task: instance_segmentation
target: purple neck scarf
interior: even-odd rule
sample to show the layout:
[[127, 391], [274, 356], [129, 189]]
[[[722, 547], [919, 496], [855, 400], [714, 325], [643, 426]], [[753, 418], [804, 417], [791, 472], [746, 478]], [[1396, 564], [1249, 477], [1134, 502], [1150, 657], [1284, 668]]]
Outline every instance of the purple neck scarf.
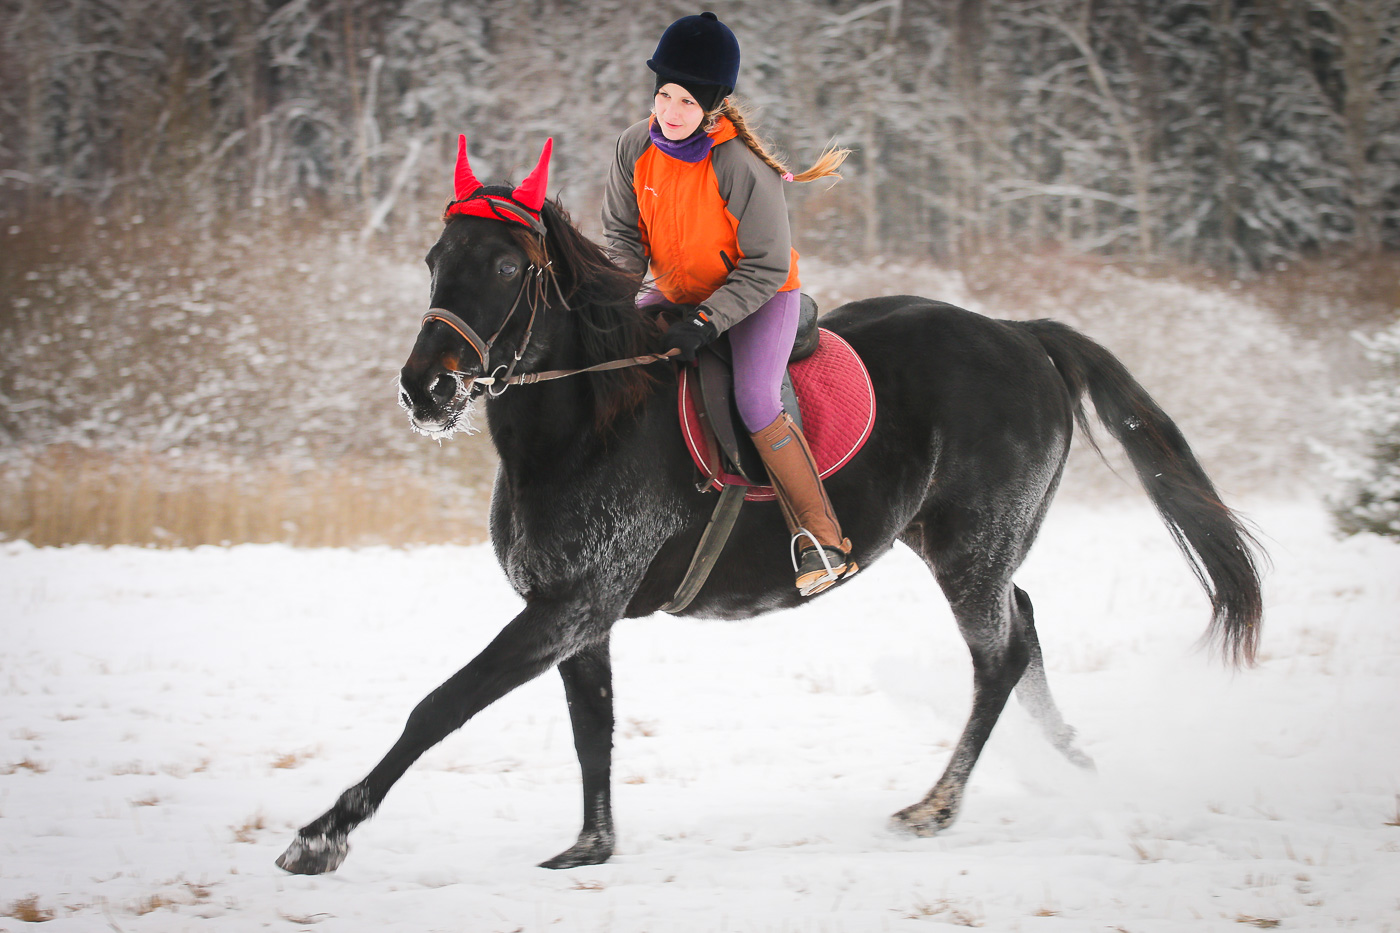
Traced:
[[666, 155], [688, 163], [696, 163], [704, 159], [709, 153], [713, 145], [713, 141], [703, 128], [703, 124], [684, 140], [674, 141], [667, 139], [659, 126], [658, 121], [652, 120], [649, 129], [650, 138], [653, 144]]

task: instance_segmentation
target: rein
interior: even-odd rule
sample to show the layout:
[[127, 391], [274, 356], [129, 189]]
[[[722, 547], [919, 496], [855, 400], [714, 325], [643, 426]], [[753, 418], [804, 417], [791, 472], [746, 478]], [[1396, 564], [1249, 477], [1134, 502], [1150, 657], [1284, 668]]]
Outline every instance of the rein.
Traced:
[[[649, 354], [611, 361], [577, 369], [563, 369], [515, 375], [514, 370], [528, 348], [543, 290], [541, 286], [529, 302], [530, 316], [523, 338], [510, 363], [498, 365], [490, 376], [479, 377], [471, 381], [485, 385], [491, 398], [499, 397], [509, 386], [533, 384], [587, 373], [613, 370], [663, 361], [679, 353], [677, 348], [662, 354]], [[444, 308], [430, 308], [424, 315], [420, 327], [434, 320], [444, 323], [462, 337], [477, 353], [484, 369], [489, 367], [489, 355], [496, 341], [512, 319], [530, 282], [527, 277], [500, 327], [489, 339], [483, 340], [476, 331], [459, 316]], [[535, 280], [548, 274], [564, 311], [570, 310], [557, 281], [547, 265], [535, 269]], [[453, 375], [460, 375], [459, 371], [453, 370]]]

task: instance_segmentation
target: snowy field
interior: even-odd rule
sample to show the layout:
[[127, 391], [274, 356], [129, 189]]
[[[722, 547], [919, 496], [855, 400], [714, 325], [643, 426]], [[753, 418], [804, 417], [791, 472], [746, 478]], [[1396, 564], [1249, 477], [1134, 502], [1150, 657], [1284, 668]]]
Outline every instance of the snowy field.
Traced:
[[1317, 505], [1257, 503], [1249, 510], [1272, 554], [1261, 667], [1235, 674], [1192, 648], [1207, 620], [1207, 604], [1146, 502], [1100, 509], [1061, 503], [1018, 580], [1035, 600], [1053, 689], [1099, 770], [1083, 774], [1058, 757], [1014, 702], [992, 736], [955, 827], [933, 840], [891, 834], [886, 816], [918, 798], [936, 779], [969, 708], [970, 664], [946, 608], [924, 568], [902, 549], [810, 607], [741, 624], [653, 618], [619, 624], [614, 641], [618, 726], [614, 775], [620, 851], [610, 864], [558, 873], [532, 867], [574, 841], [581, 801], [561, 685], [551, 674], [507, 697], [421, 760], [357, 834], [343, 869], [322, 878], [288, 877], [272, 865], [298, 826], [318, 815], [388, 749], [411, 706], [482, 647], [518, 608], [487, 548], [298, 551], [271, 545], [185, 551], [0, 548], [0, 930], [70, 931], [912, 931], [964, 926], [1021, 931], [1400, 930], [1400, 546], [1374, 537], [1335, 541]]

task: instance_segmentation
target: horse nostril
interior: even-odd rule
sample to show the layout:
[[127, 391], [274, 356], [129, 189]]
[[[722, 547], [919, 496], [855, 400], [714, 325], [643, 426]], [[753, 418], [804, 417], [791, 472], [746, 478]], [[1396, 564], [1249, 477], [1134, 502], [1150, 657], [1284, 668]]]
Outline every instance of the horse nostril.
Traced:
[[449, 374], [444, 373], [437, 376], [429, 390], [435, 399], [445, 402], [455, 395], [457, 387], [456, 380]]

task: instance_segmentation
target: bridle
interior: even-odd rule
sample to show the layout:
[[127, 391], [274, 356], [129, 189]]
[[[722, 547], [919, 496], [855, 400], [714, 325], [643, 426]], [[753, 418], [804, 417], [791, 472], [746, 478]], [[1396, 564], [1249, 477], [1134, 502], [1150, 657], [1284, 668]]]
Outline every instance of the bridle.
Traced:
[[[492, 398], [499, 397], [510, 385], [527, 384], [579, 374], [658, 362], [676, 354], [677, 350], [613, 361], [579, 369], [516, 374], [515, 370], [528, 349], [538, 312], [548, 305], [546, 279], [552, 284], [562, 310], [570, 310], [546, 251], [547, 232], [541, 213], [544, 205], [548, 166], [553, 140], [546, 140], [538, 163], [523, 183], [513, 189], [484, 187], [473, 173], [468, 160], [465, 137], [459, 134], [457, 163], [454, 174], [455, 199], [449, 202], [443, 216], [444, 221], [457, 214], [491, 218], [504, 222], [524, 225], [539, 237], [540, 250], [545, 257], [542, 265], [529, 264], [519, 291], [500, 326], [489, 339], [484, 339], [462, 318], [446, 308], [431, 307], [423, 317], [420, 328], [433, 321], [443, 322], [464, 339], [480, 358], [482, 369], [491, 375], [467, 381], [459, 370], [450, 370], [460, 384], [482, 383]], [[527, 293], [530, 313], [522, 338], [510, 361], [491, 368], [490, 355], [495, 344], [515, 315]]]
[[[478, 355], [484, 371], [491, 371], [491, 376], [474, 380], [488, 386], [488, 394], [497, 398], [510, 384], [518, 384], [521, 379], [512, 375], [528, 348], [539, 307], [544, 304], [542, 279], [548, 271], [550, 263], [546, 262], [545, 267], [527, 266], [519, 291], [500, 326], [490, 338], [483, 340], [474, 328], [459, 316], [444, 308], [430, 308], [424, 315], [420, 327], [436, 320], [444, 323], [461, 336]], [[490, 355], [495, 343], [512, 320], [527, 290], [533, 292], [528, 302], [530, 313], [522, 339], [510, 362], [499, 364], [493, 372], [490, 368]], [[549, 279], [554, 285], [564, 311], [569, 309], [553, 274], [549, 272]], [[495, 389], [496, 382], [501, 382], [501, 388]], [[532, 282], [537, 286], [531, 289]]]
[[[651, 354], [611, 361], [582, 368], [515, 374], [515, 370], [528, 348], [539, 308], [546, 305], [544, 279], [553, 285], [561, 310], [571, 311], [551, 267], [552, 262], [546, 261], [544, 266], [528, 265], [520, 290], [500, 326], [490, 338], [483, 340], [475, 329], [459, 316], [448, 309], [438, 307], [430, 308], [424, 315], [420, 327], [432, 321], [441, 321], [464, 339], [480, 358], [483, 370], [491, 371], [490, 376], [476, 378], [470, 381], [484, 385], [490, 398], [499, 398], [511, 385], [525, 385], [592, 372], [604, 371], [654, 363], [668, 359], [681, 351], [673, 349], [662, 354]], [[492, 349], [514, 316], [527, 290], [532, 291], [528, 303], [530, 312], [523, 336], [509, 363], [501, 363], [492, 371], [489, 362]], [[455, 376], [461, 377], [460, 371], [448, 370]]]

